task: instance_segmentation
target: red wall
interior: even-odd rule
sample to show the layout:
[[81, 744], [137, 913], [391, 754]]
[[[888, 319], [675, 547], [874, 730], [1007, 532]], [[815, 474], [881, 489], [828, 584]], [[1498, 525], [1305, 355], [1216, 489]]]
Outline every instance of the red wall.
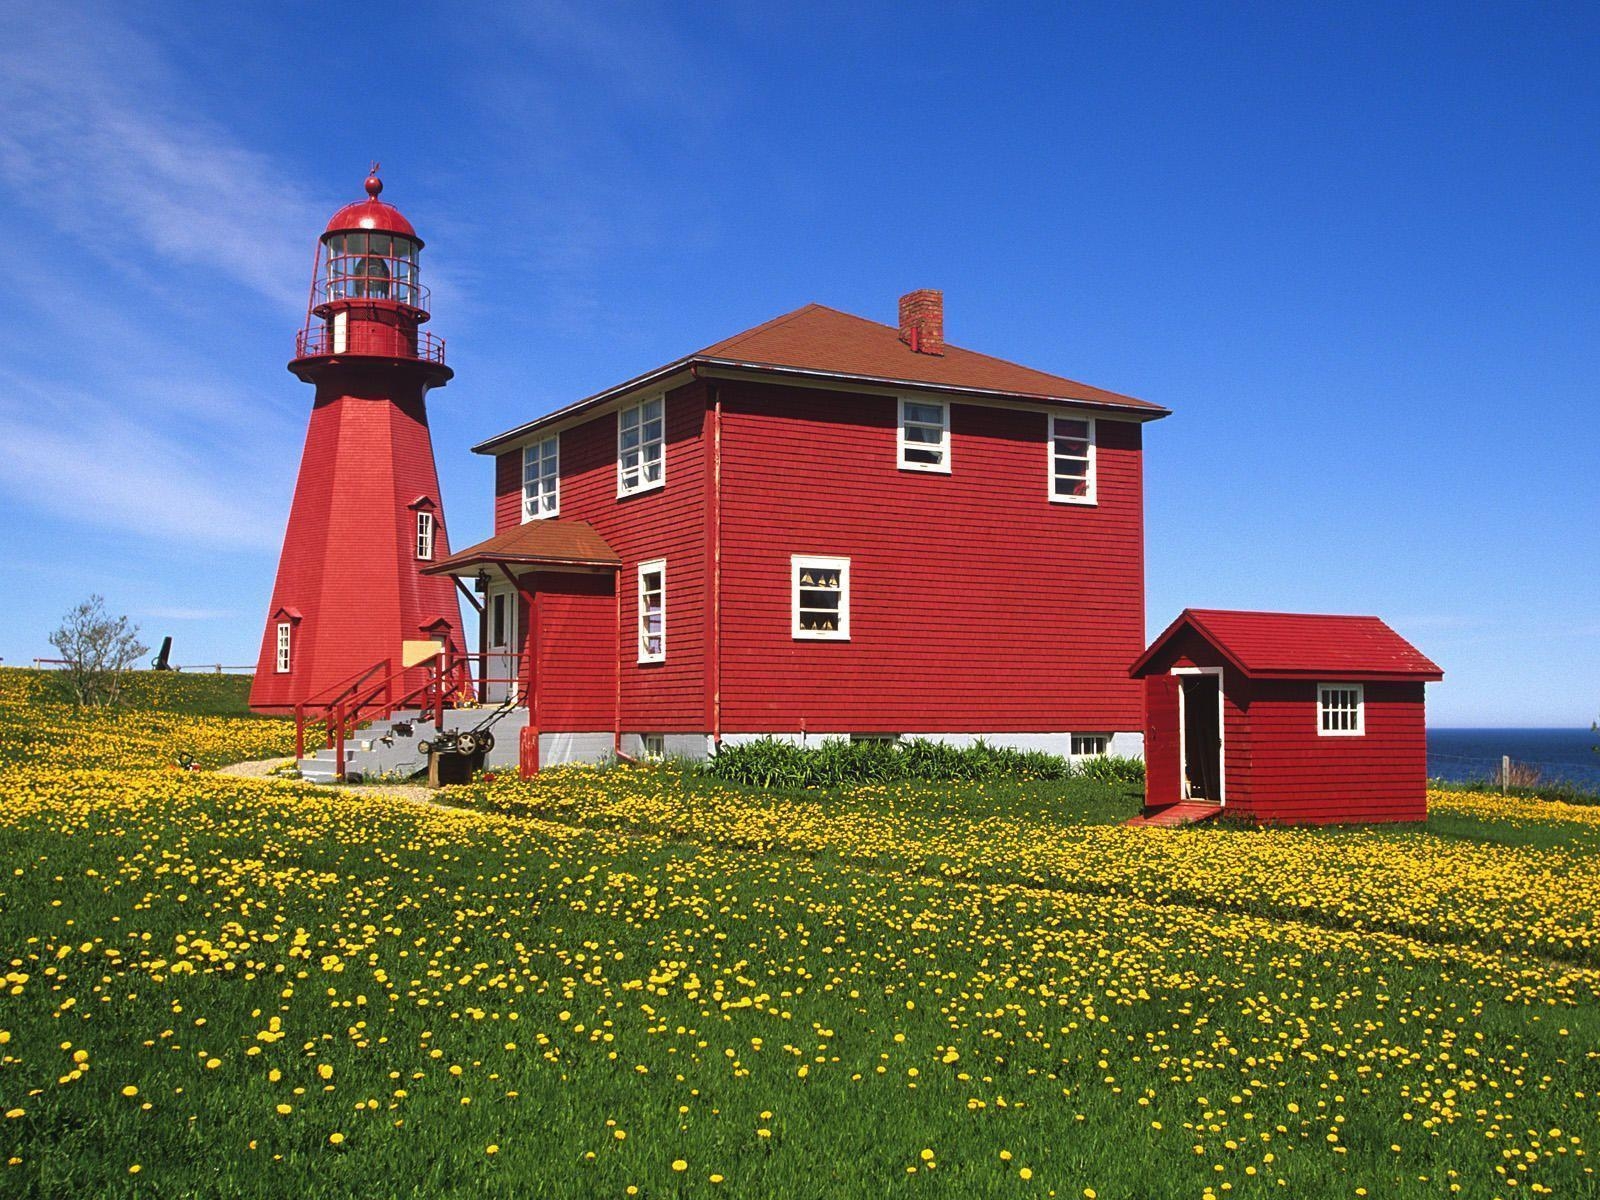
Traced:
[[[619, 500], [617, 493], [617, 438], [615, 413], [560, 432], [560, 517], [589, 521], [620, 556], [622, 728], [630, 732], [702, 732], [708, 728], [705, 694], [705, 461], [702, 438], [705, 412], [703, 384], [691, 384], [667, 396], [665, 482], [661, 488]], [[587, 718], [599, 710], [589, 682], [569, 682], [565, 676], [578, 673], [602, 683], [607, 697], [612, 696], [614, 668], [609, 636], [603, 657], [588, 661], [581, 654], [549, 662], [541, 689], [541, 727], [552, 730], [593, 731], [613, 728], [611, 700], [606, 701], [603, 721], [597, 725], [558, 726], [545, 721], [544, 697], [572, 693], [570, 712]], [[666, 558], [667, 654], [665, 663], [639, 664], [636, 649], [638, 563], [657, 558]], [[521, 448], [497, 456], [495, 532], [514, 526], [521, 519]], [[609, 599], [608, 629], [615, 623], [615, 601]]]
[[1426, 745], [1423, 683], [1365, 683], [1365, 736], [1320, 736], [1317, 731], [1316, 681], [1255, 681], [1250, 684], [1248, 705], [1250, 737], [1250, 811], [1257, 819], [1301, 823], [1391, 820], [1422, 820], [1426, 818]]
[[[896, 400], [889, 397], [722, 381], [722, 727], [724, 732], [815, 730], [825, 732], [1117, 731], [1141, 727], [1141, 686], [1125, 672], [1143, 648], [1143, 566], [1140, 426], [1102, 418], [1098, 425], [1098, 506], [1057, 505], [1047, 500], [1046, 414], [953, 403], [951, 475], [902, 471], [896, 467]], [[849, 556], [851, 563], [851, 641], [796, 641], [791, 637], [790, 554]]]
[[[525, 579], [537, 592], [538, 625], [535, 660], [538, 683], [538, 728], [543, 732], [600, 732], [614, 729], [616, 677], [612, 665], [615, 648], [616, 607], [612, 574], [584, 574], [569, 572], [535, 572]], [[520, 628], [530, 629], [524, 608]], [[530, 639], [525, 639], [523, 652], [528, 653]]]

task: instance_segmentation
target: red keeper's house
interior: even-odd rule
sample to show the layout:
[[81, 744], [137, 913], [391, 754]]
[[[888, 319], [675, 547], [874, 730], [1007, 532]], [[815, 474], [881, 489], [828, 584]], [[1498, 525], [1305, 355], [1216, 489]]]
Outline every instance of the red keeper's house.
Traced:
[[1262, 822], [1311, 823], [1425, 820], [1426, 816], [1426, 750], [1424, 684], [1442, 679], [1442, 671], [1377, 617], [1186, 609], [1135, 663], [1129, 674], [1143, 681], [1145, 706], [1146, 811], [1150, 814], [1180, 803], [1214, 805], [1231, 815]]
[[543, 763], [597, 759], [610, 753], [706, 756], [718, 744], [769, 735], [791, 738], [924, 736], [1040, 748], [1064, 754], [1140, 753], [1142, 694], [1126, 668], [1144, 646], [1142, 429], [1166, 408], [944, 343], [942, 293], [922, 290], [901, 298], [897, 327], [811, 304], [489, 439], [474, 449], [495, 459], [494, 537], [423, 568], [424, 576], [454, 575], [479, 598], [484, 700], [523, 699]]

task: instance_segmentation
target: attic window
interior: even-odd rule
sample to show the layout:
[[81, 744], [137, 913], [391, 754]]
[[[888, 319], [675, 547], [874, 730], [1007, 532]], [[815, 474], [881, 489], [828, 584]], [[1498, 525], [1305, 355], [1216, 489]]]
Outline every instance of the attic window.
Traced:
[[283, 621], [276, 624], [276, 658], [275, 665], [276, 673], [287, 673], [291, 671], [292, 622]]
[[950, 473], [949, 406], [946, 402], [929, 402], [900, 399], [897, 437], [899, 469], [905, 470]]
[[1324, 683], [1318, 685], [1318, 732], [1320, 736], [1364, 736], [1364, 685], [1357, 683]]
[[791, 557], [792, 601], [792, 635], [795, 639], [816, 640], [849, 640], [849, 558]]

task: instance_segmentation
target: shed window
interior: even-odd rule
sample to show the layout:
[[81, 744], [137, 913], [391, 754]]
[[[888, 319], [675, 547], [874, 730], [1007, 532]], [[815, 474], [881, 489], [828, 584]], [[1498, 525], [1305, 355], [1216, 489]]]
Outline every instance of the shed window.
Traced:
[[618, 417], [618, 495], [625, 496], [659, 487], [664, 481], [664, 397], [656, 397], [620, 410]]
[[1050, 457], [1050, 500], [1061, 503], [1094, 504], [1096, 500], [1096, 435], [1094, 419], [1053, 415], [1050, 419], [1049, 453]]
[[559, 512], [559, 434], [553, 434], [524, 447], [522, 475], [523, 497], [522, 522], [557, 516]]
[[902, 399], [899, 403], [899, 414], [897, 440], [898, 450], [899, 469], [950, 473], [949, 404], [942, 402], [927, 402]]
[[1070, 754], [1075, 757], [1090, 757], [1107, 755], [1109, 735], [1104, 733], [1073, 733], [1070, 740]]
[[288, 622], [279, 622], [276, 628], [276, 673], [288, 673], [291, 669], [291, 650], [292, 624]]
[[1364, 736], [1364, 685], [1355, 683], [1318, 684], [1318, 733], [1324, 736]]
[[434, 557], [435, 517], [431, 511], [421, 510], [416, 513], [416, 557], [420, 560], [430, 560]]
[[792, 600], [792, 636], [797, 639], [822, 640], [847, 640], [849, 636], [850, 560], [846, 558], [829, 558], [793, 556], [791, 560]]
[[638, 569], [638, 605], [639, 617], [638, 640], [638, 662], [643, 663], [661, 662], [666, 658], [665, 637], [665, 560], [654, 560], [641, 563]]

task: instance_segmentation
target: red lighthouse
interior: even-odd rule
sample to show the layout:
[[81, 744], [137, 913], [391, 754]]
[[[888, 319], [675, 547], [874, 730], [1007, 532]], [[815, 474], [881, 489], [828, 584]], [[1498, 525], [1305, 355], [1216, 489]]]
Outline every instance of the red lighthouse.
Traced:
[[421, 238], [397, 208], [378, 198], [383, 186], [375, 166], [365, 183], [367, 198], [339, 209], [318, 241], [308, 312], [289, 371], [315, 387], [315, 397], [250, 698], [252, 709], [282, 712], [299, 703], [328, 700], [370, 670], [372, 681], [402, 669], [415, 643], [435, 640], [458, 654], [463, 646], [454, 582], [447, 577], [422, 575], [422, 568], [448, 555], [446, 528], [425, 406], [425, 393], [451, 379], [442, 340], [421, 328], [429, 319], [429, 294], [417, 275]]

